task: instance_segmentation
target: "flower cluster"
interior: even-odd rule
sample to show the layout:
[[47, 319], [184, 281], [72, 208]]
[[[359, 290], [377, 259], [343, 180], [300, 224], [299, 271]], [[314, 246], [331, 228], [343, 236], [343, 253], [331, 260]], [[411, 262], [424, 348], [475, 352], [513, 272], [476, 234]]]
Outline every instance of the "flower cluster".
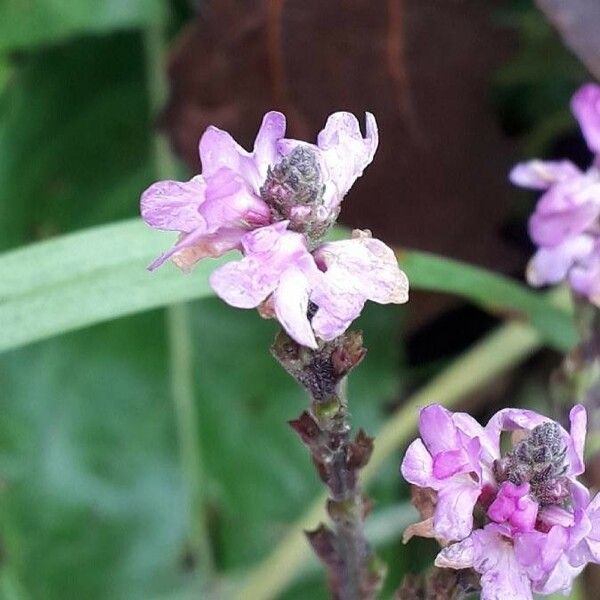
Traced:
[[209, 126], [198, 145], [203, 172], [186, 182], [163, 181], [153, 184], [141, 196], [141, 212], [146, 223], [155, 228], [180, 232], [178, 243], [149, 267], [153, 269], [170, 259], [183, 270], [188, 270], [201, 258], [219, 256], [235, 248], [244, 254], [241, 260], [228, 263], [211, 273], [210, 283], [217, 294], [233, 307], [257, 308], [264, 317], [276, 317], [296, 342], [311, 348], [317, 348], [317, 338], [327, 341], [340, 336], [360, 313], [367, 300], [383, 303], [404, 303], [408, 297], [408, 280], [398, 266], [393, 251], [382, 242], [372, 238], [369, 231], [355, 231], [349, 240], [323, 243], [323, 237], [336, 221], [342, 199], [373, 158], [378, 144], [377, 126], [372, 113], [366, 116], [366, 138], [362, 136], [357, 119], [351, 113], [339, 112], [330, 116], [315, 145], [285, 137], [286, 120], [280, 112], [268, 112], [264, 118], [251, 153], [241, 148], [227, 132]]
[[[436, 559], [436, 566], [457, 569], [472, 568], [481, 575], [482, 600], [530, 600], [533, 594], [568, 593], [574, 579], [588, 562], [600, 563], [600, 494], [590, 501], [589, 490], [576, 479], [584, 470], [583, 453], [586, 431], [586, 411], [581, 405], [575, 406], [570, 413], [570, 433], [551, 420], [529, 410], [507, 409], [499, 411], [484, 428], [466, 413], [452, 413], [438, 405], [430, 405], [420, 412], [420, 437], [410, 445], [401, 466], [404, 479], [434, 495], [434, 506], [428, 519], [410, 529], [418, 535], [437, 538], [444, 547]], [[500, 437], [507, 431], [513, 446], [506, 452]]]
[[528, 266], [527, 276], [530, 283], [535, 286], [554, 284], [566, 279], [574, 292], [586, 297], [594, 304], [600, 305], [600, 85], [586, 84], [574, 96], [571, 103], [572, 110], [579, 123], [588, 146], [595, 156], [592, 166], [585, 173], [568, 160], [558, 161], [546, 161], [534, 160], [516, 165], [510, 175], [512, 182], [520, 186], [544, 191], [529, 222], [529, 233], [538, 249]]

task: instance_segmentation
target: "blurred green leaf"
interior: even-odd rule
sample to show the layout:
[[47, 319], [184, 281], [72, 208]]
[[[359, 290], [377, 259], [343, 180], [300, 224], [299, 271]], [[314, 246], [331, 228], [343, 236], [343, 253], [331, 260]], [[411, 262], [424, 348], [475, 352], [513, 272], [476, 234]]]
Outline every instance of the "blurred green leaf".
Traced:
[[[0, 533], [5, 552], [4, 569], [10, 569], [13, 587], [19, 585], [31, 598], [136, 600], [165, 595], [187, 588], [195, 564], [186, 542], [190, 516], [185, 509], [167, 375], [168, 367], [162, 314], [155, 312], [35, 345], [0, 357], [0, 412], [0, 469], [4, 481], [0, 505]], [[196, 395], [201, 444], [207, 467], [206, 493], [212, 538], [220, 570], [240, 569], [268, 551], [321, 486], [305, 450], [285, 424], [306, 406], [304, 394], [267, 352], [277, 326], [271, 321], [262, 321], [254, 312], [233, 310], [214, 299], [192, 305]], [[350, 382], [349, 392], [356, 421], [373, 432], [384, 418], [384, 404], [398, 392], [398, 347], [390, 344], [390, 331], [396, 329], [399, 313], [373, 305], [360, 322], [371, 351]], [[397, 483], [393, 478], [387, 484], [392, 490]]]
[[[159, 253], [165, 237], [134, 221], [99, 228], [32, 245], [0, 256], [0, 351], [5, 350], [94, 323], [184, 300], [203, 297], [213, 294], [208, 284], [208, 274], [225, 259], [202, 261], [192, 275], [184, 276], [170, 264], [150, 275], [144, 268]], [[414, 287], [459, 294], [494, 311], [514, 312], [521, 318], [527, 318], [544, 333], [547, 340], [560, 349], [568, 348], [574, 340], [573, 326], [567, 313], [558, 309], [542, 296], [498, 275], [458, 262], [418, 252], [401, 253], [401, 263], [408, 273]]]
[[9, 78], [0, 97], [0, 243], [0, 249], [12, 248], [32, 240], [135, 215], [139, 191], [151, 182], [153, 174], [150, 161], [151, 127], [145, 90], [145, 68], [139, 34], [122, 33], [100, 38], [82, 39], [14, 60]]
[[89, 33], [101, 33], [117, 29], [139, 27], [156, 22], [160, 18], [161, 0], [4, 0], [0, 6], [0, 51], [28, 48], [57, 41], [71, 36]]
[[[202, 261], [191, 275], [184, 276], [170, 264], [151, 274], [144, 269], [164, 248], [167, 236], [152, 231], [139, 221], [130, 221], [65, 236], [0, 255], [0, 352], [54, 335], [117, 317], [190, 299], [205, 297], [213, 294], [208, 284], [208, 274], [226, 259]], [[544, 336], [549, 343], [562, 350], [571, 346], [576, 337], [569, 313], [553, 306], [549, 300], [506, 278], [466, 264], [424, 253], [411, 251], [400, 253], [401, 264], [407, 271], [413, 287], [462, 295], [487, 309], [530, 321]]]

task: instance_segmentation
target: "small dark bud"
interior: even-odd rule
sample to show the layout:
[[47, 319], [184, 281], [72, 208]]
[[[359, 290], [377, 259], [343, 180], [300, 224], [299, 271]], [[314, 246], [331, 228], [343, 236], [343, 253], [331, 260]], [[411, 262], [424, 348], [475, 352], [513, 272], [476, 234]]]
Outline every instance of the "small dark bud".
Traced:
[[372, 453], [374, 440], [370, 437], [361, 429], [360, 429], [353, 443], [349, 447], [347, 462], [348, 469], [352, 469], [357, 470], [363, 468], [369, 461]]
[[306, 445], [310, 446], [317, 441], [322, 432], [314, 418], [306, 411], [304, 411], [299, 418], [288, 422], [289, 424], [300, 437]]
[[318, 528], [312, 531], [306, 531], [305, 534], [314, 551], [321, 560], [326, 564], [330, 566], [337, 566], [339, 561], [335, 547], [335, 535], [328, 527], [321, 523]]
[[363, 339], [361, 331], [351, 331], [342, 336], [342, 344], [333, 350], [331, 357], [334, 371], [338, 377], [342, 377], [346, 375], [361, 362], [366, 354], [366, 350], [363, 346]]

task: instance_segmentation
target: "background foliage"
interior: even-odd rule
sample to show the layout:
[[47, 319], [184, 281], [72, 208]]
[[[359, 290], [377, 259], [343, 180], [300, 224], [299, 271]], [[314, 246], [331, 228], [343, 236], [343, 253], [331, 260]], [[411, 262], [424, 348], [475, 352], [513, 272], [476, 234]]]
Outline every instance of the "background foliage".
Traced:
[[[209, 297], [204, 266], [193, 278], [182, 277], [170, 265], [152, 277], [143, 268], [167, 240], [132, 221], [67, 236], [62, 235], [136, 216], [139, 192], [156, 177], [153, 153], [153, 123], [148, 86], [147, 34], [168, 7], [174, 35], [194, 11], [182, 1], [164, 5], [158, 0], [96, 1], [6, 0], [0, 5], [0, 251], [0, 331], [0, 599], [170, 599], [229, 595], [255, 563], [274, 549], [289, 526], [317, 495], [319, 487], [306, 453], [284, 424], [303, 409], [303, 396], [266, 352], [276, 327], [250, 312], [236, 311]], [[499, 119], [539, 152], [570, 127], [564, 101], [584, 74], [558, 44], [543, 21], [528, 3], [519, 2], [494, 17], [515, 27], [522, 39], [522, 53], [499, 71], [493, 89]], [[474, 268], [417, 252], [399, 256], [417, 288], [457, 294], [499, 316], [516, 316], [532, 325], [549, 345], [562, 351], [572, 343], [574, 334], [568, 313], [514, 282]], [[449, 358], [416, 364], [408, 361], [401, 340], [405, 314], [396, 308], [369, 307], [361, 320], [370, 355], [352, 379], [349, 389], [355, 421], [370, 432], [376, 432], [416, 381], [441, 371]], [[199, 505], [195, 504], [185, 461], [179, 447], [184, 434], [172, 403], [173, 327], [160, 306], [191, 299], [186, 326], [192, 345], [194, 420], [203, 465]], [[435, 548], [424, 543], [423, 552], [402, 552], [398, 535], [408, 519], [407, 490], [396, 475], [398, 454], [391, 456], [370, 486], [376, 503], [372, 534], [391, 566], [388, 588], [398, 583], [403, 573], [426, 565]], [[281, 597], [288, 599], [325, 597], [320, 576], [309, 564]], [[198, 509], [206, 526], [213, 566], [208, 570], [196, 548]]]

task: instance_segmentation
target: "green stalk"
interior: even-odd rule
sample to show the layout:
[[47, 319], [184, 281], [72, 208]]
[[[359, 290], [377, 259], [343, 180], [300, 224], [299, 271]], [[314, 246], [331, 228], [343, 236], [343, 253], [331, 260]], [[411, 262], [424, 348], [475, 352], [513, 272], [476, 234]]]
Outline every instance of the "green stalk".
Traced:
[[[205, 583], [209, 582], [214, 573], [214, 561], [210, 540], [204, 500], [205, 476], [194, 396], [194, 366], [192, 330], [188, 305], [182, 303], [166, 307], [166, 323], [169, 347], [171, 391], [174, 407], [180, 452], [180, 458], [186, 489], [186, 493], [191, 523], [189, 541], [191, 554], [197, 563], [201, 580]], [[165, 18], [162, 22], [145, 30], [145, 47], [149, 101], [152, 115], [156, 115], [164, 103], [167, 95], [166, 68], [165, 62], [167, 51]], [[157, 179], [173, 178], [177, 171], [177, 165], [164, 136], [157, 133], [153, 136], [155, 170]]]
[[[539, 334], [530, 327], [517, 323], [511, 323], [498, 328], [458, 358], [444, 371], [408, 400], [390, 418], [375, 438], [375, 448], [370, 461], [362, 473], [362, 482], [365, 486], [372, 480], [383, 463], [409, 442], [416, 428], [419, 408], [435, 402], [452, 408], [467, 395], [479, 389], [499, 375], [534, 353], [542, 344]], [[311, 555], [303, 534], [305, 529], [314, 529], [319, 522], [326, 519], [324, 508], [325, 496], [320, 496], [291, 528], [273, 552], [257, 565], [249, 574], [233, 596], [237, 600], [270, 600], [279, 596], [294, 579], [304, 563]]]

